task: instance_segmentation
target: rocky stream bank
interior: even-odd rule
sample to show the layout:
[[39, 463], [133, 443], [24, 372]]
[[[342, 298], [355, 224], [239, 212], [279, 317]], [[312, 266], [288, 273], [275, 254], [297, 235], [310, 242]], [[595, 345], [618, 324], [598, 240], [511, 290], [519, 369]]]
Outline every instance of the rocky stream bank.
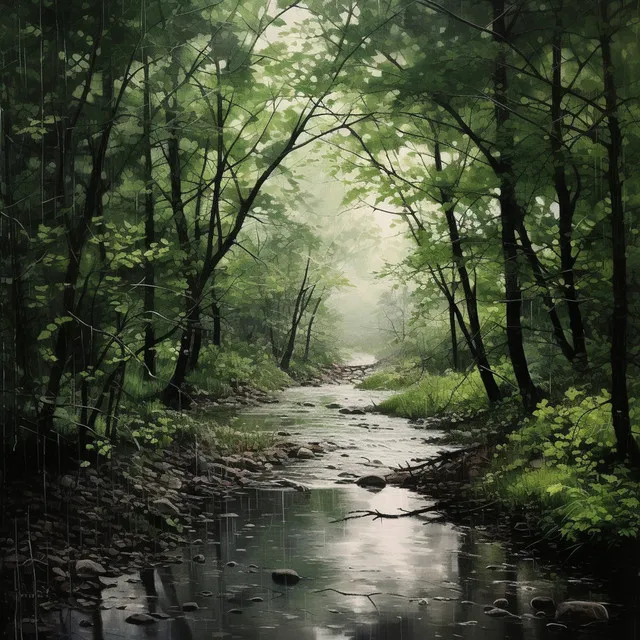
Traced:
[[[287, 431], [280, 431], [275, 445], [263, 451], [224, 456], [220, 451], [203, 449], [197, 442], [180, 441], [162, 450], [125, 448], [115, 451], [111, 457], [94, 466], [71, 469], [34, 469], [33, 474], [6, 478], [3, 487], [0, 538], [0, 620], [5, 637], [45, 637], [56, 630], [42, 620], [53, 611], [69, 608], [91, 610], [101, 606], [101, 591], [113, 584], [119, 576], [150, 567], [182, 562], [183, 554], [177, 552], [187, 546], [194, 549], [192, 561], [205, 563], [206, 559], [198, 550], [199, 546], [213, 541], [213, 522], [222, 515], [216, 507], [235, 492], [252, 487], [265, 487], [305, 490], [299, 483], [272, 474], [273, 469], [293, 459], [316, 458], [337, 447], [333, 442], [292, 442]], [[279, 402], [277, 396], [246, 387], [239, 387], [227, 398], [199, 398], [196, 406], [201, 408], [209, 405], [233, 408]], [[356, 383], [371, 371], [371, 365], [332, 365], [304, 385]], [[131, 624], [145, 623], [133, 616]]]

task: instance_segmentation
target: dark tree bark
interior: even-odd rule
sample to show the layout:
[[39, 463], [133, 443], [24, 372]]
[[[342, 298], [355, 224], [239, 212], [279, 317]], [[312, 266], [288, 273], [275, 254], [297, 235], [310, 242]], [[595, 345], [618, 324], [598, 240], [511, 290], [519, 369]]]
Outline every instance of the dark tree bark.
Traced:
[[317, 299], [312, 311], [307, 328], [306, 334], [304, 355], [303, 356], [303, 361], [307, 362], [309, 358], [312, 334], [312, 330], [315, 319], [320, 305], [323, 297], [322, 293]]
[[297, 332], [306, 304], [308, 305], [308, 299], [306, 295], [308, 291], [307, 285], [310, 263], [310, 258], [308, 258], [306, 264], [304, 275], [296, 299], [292, 316], [291, 325], [287, 342], [280, 363], [280, 368], [285, 372], [289, 370], [295, 347], [295, 343]]
[[458, 344], [455, 309], [456, 305], [455, 294], [455, 283], [452, 283], [451, 290], [451, 297], [449, 301], [449, 319], [452, 353], [452, 364], [454, 371], [459, 371], [459, 359]]
[[222, 343], [222, 321], [221, 310], [215, 287], [213, 284], [211, 289], [212, 297], [211, 309], [213, 325], [212, 338], [213, 346], [220, 347]]
[[179, 145], [179, 136], [177, 118], [177, 104], [174, 96], [171, 108], [166, 111], [166, 119], [169, 136], [167, 143], [167, 160], [170, 173], [172, 213], [180, 247], [185, 257], [184, 266], [188, 288], [185, 297], [184, 325], [181, 335], [178, 354], [171, 380], [162, 393], [163, 402], [169, 406], [180, 409], [189, 403], [183, 395], [183, 388], [189, 368], [194, 337], [194, 329], [200, 315], [200, 306], [201, 293], [198, 286], [198, 279], [193, 271], [195, 262], [192, 252], [184, 206], [182, 187], [182, 172]]
[[500, 152], [500, 157], [494, 162], [494, 169], [500, 183], [500, 193], [499, 197], [501, 228], [501, 237], [504, 260], [507, 345], [511, 362], [524, 407], [528, 411], [533, 411], [540, 397], [539, 392], [531, 377], [524, 347], [523, 332], [521, 319], [522, 301], [522, 294], [519, 282], [516, 230], [519, 222], [520, 208], [517, 201], [515, 175], [513, 163], [514, 138], [510, 128], [510, 111], [508, 105], [508, 79], [505, 43], [508, 37], [505, 14], [505, 0], [492, 0], [494, 40], [498, 48], [493, 78], [497, 148]]
[[[155, 217], [154, 213], [155, 205], [154, 200], [153, 185], [151, 143], [151, 120], [149, 70], [149, 64], [146, 46], [143, 50], [144, 79], [143, 102], [143, 136], [144, 158], [145, 208], [145, 250], [150, 251], [155, 240]], [[156, 372], [155, 332], [153, 322], [153, 314], [155, 310], [155, 271], [153, 261], [146, 257], [145, 262], [145, 281], [143, 308], [145, 316], [144, 361], [145, 368], [144, 373], [146, 377], [154, 377]]]
[[587, 364], [587, 354], [585, 330], [575, 278], [574, 266], [575, 262], [572, 245], [573, 223], [575, 208], [579, 191], [579, 182], [572, 194], [567, 181], [563, 131], [563, 117], [562, 102], [564, 93], [562, 83], [562, 39], [563, 29], [560, 13], [556, 13], [556, 30], [553, 43], [553, 62], [551, 116], [551, 143], [554, 166], [554, 183], [559, 209], [559, 240], [563, 293], [567, 306], [573, 346], [574, 362], [582, 368]]
[[614, 65], [612, 57], [610, 25], [607, 6], [609, 0], [599, 0], [601, 23], [600, 44], [602, 59], [606, 111], [609, 140], [607, 147], [608, 163], [607, 178], [611, 202], [610, 222], [612, 238], [612, 255], [613, 273], [612, 277], [613, 309], [611, 325], [612, 331], [610, 356], [612, 376], [611, 387], [612, 420], [615, 433], [618, 453], [621, 458], [629, 461], [636, 467], [640, 467], [640, 450], [631, 430], [631, 425], [627, 384], [627, 352], [628, 312], [625, 213], [623, 197], [623, 179], [620, 168], [622, 157], [622, 136], [618, 112], [618, 99]]
[[[501, 398], [501, 392], [492, 372], [482, 334], [477, 302], [476, 287], [472, 284], [463, 250], [455, 212], [455, 206], [446, 206], [445, 213], [453, 256], [463, 292], [469, 321], [469, 336], [467, 342], [473, 356], [490, 403], [498, 402]], [[443, 167], [440, 146], [436, 141], [434, 152], [435, 165], [438, 171], [442, 171]], [[442, 197], [445, 202], [451, 199], [442, 191]]]

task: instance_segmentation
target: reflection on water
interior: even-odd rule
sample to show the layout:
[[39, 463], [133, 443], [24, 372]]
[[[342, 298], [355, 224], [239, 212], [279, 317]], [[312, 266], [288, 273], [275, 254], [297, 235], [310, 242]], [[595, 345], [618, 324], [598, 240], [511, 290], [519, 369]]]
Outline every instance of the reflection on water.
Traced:
[[[104, 640], [153, 638], [159, 640], [342, 640], [508, 639], [521, 640], [554, 638], [543, 619], [533, 617], [528, 603], [534, 595], [551, 595], [558, 601], [568, 597], [609, 602], [614, 621], [605, 628], [579, 634], [609, 640], [635, 638], [635, 584], [614, 583], [605, 589], [594, 582], [557, 574], [485, 535], [481, 526], [460, 529], [425, 517], [377, 520], [365, 519], [333, 522], [354, 509], [377, 509], [384, 512], [424, 507], [424, 498], [392, 486], [375, 493], [352, 485], [338, 486], [346, 471], [357, 475], [433, 455], [438, 448], [421, 440], [438, 434], [414, 429], [405, 420], [377, 415], [342, 414], [325, 406], [332, 403], [354, 408], [380, 402], [387, 393], [359, 391], [348, 385], [290, 389], [283, 394], [281, 403], [245, 409], [236, 421], [250, 428], [288, 431], [300, 441], [331, 441], [340, 447], [315, 460], [293, 461], [280, 473], [313, 487], [308, 493], [253, 489], [208, 509], [222, 515], [190, 538], [205, 540], [180, 551], [182, 563], [148, 569], [135, 576], [122, 576], [116, 587], [104, 589], [102, 610], [92, 613], [66, 612], [63, 623], [65, 637]], [[498, 619], [486, 617], [482, 608], [497, 598], [507, 598], [511, 612], [521, 617]], [[292, 568], [304, 578], [295, 587], [280, 587], [271, 580], [271, 569]], [[147, 626], [135, 626], [124, 621], [134, 612], [167, 616]], [[184, 613], [183, 604], [196, 602], [198, 610]], [[204, 565], [190, 561], [197, 553], [206, 556]], [[615, 605], [624, 599], [624, 610]]]
[[[422, 640], [426, 638], [547, 638], [546, 621], [531, 616], [528, 603], [533, 595], [573, 596], [606, 599], [596, 590], [585, 593], [585, 586], [554, 579], [530, 559], [511, 555], [502, 545], [478, 538], [477, 532], [419, 518], [374, 521], [367, 519], [331, 522], [353, 509], [413, 509], [425, 503], [420, 498], [400, 489], [387, 488], [377, 494], [354, 486], [337, 489], [322, 489], [306, 493], [253, 490], [226, 503], [226, 511], [237, 516], [218, 519], [214, 536], [220, 543], [194, 546], [183, 551], [183, 564], [143, 571], [140, 575], [120, 578], [117, 587], [103, 591], [105, 607], [89, 630], [76, 626], [86, 614], [73, 613], [68, 625], [77, 637], [104, 639], [153, 637], [162, 640], [177, 640], [221, 638], [254, 640], [383, 640]], [[483, 606], [500, 597], [507, 597], [511, 612], [526, 615], [520, 619], [491, 619], [483, 614]], [[304, 578], [295, 587], [280, 587], [272, 581], [270, 571], [276, 568], [293, 568]], [[141, 628], [124, 621], [133, 612], [163, 613], [172, 617]], [[612, 624], [605, 635], [601, 629], [594, 638], [633, 638]], [[197, 602], [199, 611], [181, 613], [184, 602]], [[194, 553], [204, 553], [206, 564], [191, 563]]]

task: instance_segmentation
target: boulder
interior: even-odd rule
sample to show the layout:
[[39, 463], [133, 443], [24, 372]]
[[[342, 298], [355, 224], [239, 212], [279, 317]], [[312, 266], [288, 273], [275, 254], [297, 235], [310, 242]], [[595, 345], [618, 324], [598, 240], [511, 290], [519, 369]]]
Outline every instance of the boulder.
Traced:
[[153, 501], [153, 506], [161, 513], [167, 515], [175, 516], [180, 515], [180, 511], [171, 501], [166, 498], [160, 498]]
[[560, 603], [556, 609], [555, 618], [558, 622], [580, 625], [600, 621], [607, 621], [609, 617], [607, 609], [600, 603], [589, 601], [568, 601]]
[[368, 476], [363, 476], [357, 479], [356, 482], [357, 485], [363, 487], [368, 487], [383, 488], [386, 486], [386, 482], [384, 478], [380, 476], [376, 475], [366, 475]]
[[505, 598], [498, 598], [493, 602], [493, 606], [496, 608], [505, 609], [508, 607], [509, 603], [507, 599]]
[[553, 613], [555, 610], [555, 603], [552, 597], [546, 596], [535, 596], [530, 602], [530, 607], [539, 612]]
[[165, 473], [160, 476], [159, 481], [160, 483], [170, 489], [176, 490], [180, 490], [182, 487], [182, 483], [179, 479], [172, 475]]
[[100, 576], [106, 574], [106, 569], [100, 564], [92, 560], [88, 559], [84, 559], [76, 561], [76, 572], [79, 576], [86, 577]]
[[301, 578], [298, 573], [294, 570], [290, 569], [277, 569], [272, 571], [272, 578], [275, 583], [287, 586], [291, 586], [297, 584]]
[[342, 406], [340, 404], [336, 403], [331, 403], [326, 405], [326, 408], [331, 409], [340, 409]]
[[205, 556], [202, 554], [196, 554], [192, 559], [193, 562], [200, 563], [205, 563]]
[[182, 604], [182, 610], [185, 612], [197, 611], [199, 609], [199, 605], [195, 602], [186, 602]]
[[297, 451], [295, 457], [299, 459], [313, 459], [316, 457], [314, 453], [308, 448], [304, 447], [300, 447]]
[[143, 613], [134, 613], [126, 618], [126, 622], [130, 624], [139, 625], [149, 625], [157, 622], [157, 619], [150, 615]]

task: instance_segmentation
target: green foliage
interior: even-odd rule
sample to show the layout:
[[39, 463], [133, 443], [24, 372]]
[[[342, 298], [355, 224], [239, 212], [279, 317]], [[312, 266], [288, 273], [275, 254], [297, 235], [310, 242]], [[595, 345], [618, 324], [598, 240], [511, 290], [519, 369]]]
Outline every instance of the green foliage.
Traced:
[[243, 350], [246, 355], [236, 350], [227, 350], [211, 346], [204, 349], [201, 356], [198, 368], [189, 375], [188, 381], [198, 391], [202, 391], [211, 394], [215, 397], [232, 393], [237, 386], [247, 386], [266, 391], [272, 391], [283, 388], [291, 384], [291, 378], [279, 369], [273, 358], [267, 353], [257, 347], [247, 348]]
[[473, 372], [465, 374], [449, 372], [439, 376], [428, 374], [424, 376], [409, 389], [382, 402], [378, 407], [381, 412], [411, 418], [418, 418], [431, 417], [447, 411], [466, 411], [486, 408], [487, 403], [485, 394], [477, 372]]
[[399, 390], [416, 383], [419, 377], [419, 372], [415, 367], [408, 369], [394, 369], [377, 371], [364, 379], [357, 387], [364, 390]]
[[639, 487], [629, 468], [618, 463], [612, 455], [615, 441], [612, 429], [608, 394], [604, 392], [597, 396], [588, 395], [582, 390], [571, 387], [566, 391], [564, 401], [554, 406], [543, 400], [532, 417], [527, 419], [498, 447], [492, 470], [484, 479], [485, 489], [506, 503], [520, 508], [541, 510], [543, 526], [558, 533], [569, 541], [596, 540], [614, 542], [620, 538], [640, 535]]

